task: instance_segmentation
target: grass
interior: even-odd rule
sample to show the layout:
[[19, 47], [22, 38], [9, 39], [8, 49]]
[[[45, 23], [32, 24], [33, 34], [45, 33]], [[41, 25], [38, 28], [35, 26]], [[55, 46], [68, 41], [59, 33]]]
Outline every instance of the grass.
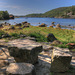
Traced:
[[[10, 35], [11, 35], [16, 38], [20, 38], [19, 35], [22, 34], [26, 35], [27, 36], [35, 37], [37, 40], [38, 41], [42, 42], [46, 42], [47, 40], [47, 36], [49, 33], [53, 33], [56, 38], [63, 43], [62, 45], [58, 45], [59, 47], [63, 47], [63, 48], [67, 46], [64, 46], [68, 43], [75, 43], [75, 31], [74, 30], [62, 29], [58, 28], [60, 29], [49, 27], [41, 27], [33, 26], [28, 27], [30, 28], [17, 29], [15, 28], [14, 30], [0, 31], [1, 33], [0, 34], [1, 36], [4, 32], [9, 34]], [[68, 45], [67, 48], [69, 48]]]
[[41, 42], [47, 42], [47, 38], [43, 35], [39, 33], [41, 32], [33, 32], [35, 33], [30, 33], [29, 36], [31, 37], [35, 37], [36, 39], [36, 41]]

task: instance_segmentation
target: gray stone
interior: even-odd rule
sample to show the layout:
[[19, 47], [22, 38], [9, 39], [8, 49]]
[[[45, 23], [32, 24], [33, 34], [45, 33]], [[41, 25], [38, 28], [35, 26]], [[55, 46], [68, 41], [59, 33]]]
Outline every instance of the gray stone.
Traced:
[[61, 28], [61, 26], [62, 25], [58, 24], [57, 23], [56, 28]]
[[8, 48], [10, 55], [13, 56], [16, 62], [25, 62], [35, 64], [38, 60], [38, 55], [42, 50], [43, 49], [41, 45], [33, 41], [26, 39], [18, 39], [20, 40], [15, 40], [8, 42], [9, 47]]
[[72, 57], [71, 52], [70, 54], [69, 49], [65, 49], [56, 47], [53, 49], [53, 52], [51, 58], [51, 71], [56, 72], [65, 72], [69, 70], [70, 65]]
[[11, 75], [9, 74], [14, 75], [36, 75], [35, 68], [32, 64], [26, 63], [12, 63], [7, 67], [6, 72], [7, 70], [7, 75]]
[[43, 23], [40, 25], [38, 26], [40, 27], [47, 27], [47, 25]]
[[53, 50], [53, 46], [45, 45], [43, 45], [43, 50], [46, 51]]
[[57, 40], [53, 34], [51, 33], [49, 33], [47, 37], [48, 42], [54, 42], [52, 41]]

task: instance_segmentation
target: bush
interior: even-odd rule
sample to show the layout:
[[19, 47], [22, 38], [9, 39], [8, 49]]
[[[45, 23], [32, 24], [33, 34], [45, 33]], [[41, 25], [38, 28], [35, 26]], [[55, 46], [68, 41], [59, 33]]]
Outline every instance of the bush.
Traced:
[[18, 33], [11, 33], [10, 35], [15, 38], [19, 38], [20, 37]]
[[4, 31], [0, 30], [0, 37], [3, 37], [1, 36], [5, 34], [5, 32]]
[[68, 45], [67, 47], [65, 43], [63, 44], [57, 45], [57, 47], [64, 48], [70, 48]]
[[41, 32], [37, 32], [37, 34], [35, 31], [34, 33], [30, 33], [29, 36], [31, 37], [35, 37], [36, 39], [36, 41], [41, 42], [46, 42], [47, 40], [47, 38], [43, 35], [39, 33]]

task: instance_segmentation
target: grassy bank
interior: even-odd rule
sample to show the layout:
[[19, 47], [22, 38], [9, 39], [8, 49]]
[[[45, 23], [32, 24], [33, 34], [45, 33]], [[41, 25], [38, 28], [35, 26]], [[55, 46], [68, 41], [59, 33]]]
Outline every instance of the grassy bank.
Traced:
[[[19, 35], [22, 34], [26, 35], [27, 36], [35, 37], [37, 40], [37, 41], [42, 42], [47, 42], [47, 38], [46, 40], [48, 34], [51, 33], [53, 33], [56, 38], [60, 41], [64, 43], [63, 44], [58, 46], [61, 47], [66, 47], [65, 44], [70, 43], [75, 43], [75, 31], [74, 30], [62, 29], [58, 29], [50, 27], [41, 27], [31, 26], [28, 28], [18, 29], [18, 27], [14, 27], [16, 28], [14, 30], [10, 29], [12, 30], [8, 30], [4, 31], [3, 29], [4, 32], [3, 33], [6, 32], [4, 33], [8, 33], [8, 34], [13, 36], [19, 38]], [[2, 32], [0, 33], [2, 34]]]

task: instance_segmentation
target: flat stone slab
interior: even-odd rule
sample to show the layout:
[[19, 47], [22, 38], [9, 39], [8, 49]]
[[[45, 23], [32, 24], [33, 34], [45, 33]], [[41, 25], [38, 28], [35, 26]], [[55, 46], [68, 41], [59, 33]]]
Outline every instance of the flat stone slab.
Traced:
[[65, 48], [66, 49], [62, 48], [55, 47], [53, 50], [51, 58], [51, 71], [56, 72], [67, 72], [65, 71], [69, 70], [70, 65], [72, 57], [72, 55], [69, 51], [69, 49]]
[[38, 60], [38, 55], [43, 49], [41, 45], [41, 44], [35, 42], [27, 39], [17, 39], [19, 40], [15, 40], [8, 42], [8, 49], [11, 56], [13, 56], [16, 62], [21, 62], [32, 63], [33, 64], [37, 62]]
[[8, 75], [11, 75], [9, 74], [14, 75], [36, 75], [34, 66], [32, 64], [26, 63], [12, 63], [7, 67], [6, 71]]
[[5, 47], [0, 47], [0, 60], [2, 60], [7, 59], [10, 55], [7, 48]]

